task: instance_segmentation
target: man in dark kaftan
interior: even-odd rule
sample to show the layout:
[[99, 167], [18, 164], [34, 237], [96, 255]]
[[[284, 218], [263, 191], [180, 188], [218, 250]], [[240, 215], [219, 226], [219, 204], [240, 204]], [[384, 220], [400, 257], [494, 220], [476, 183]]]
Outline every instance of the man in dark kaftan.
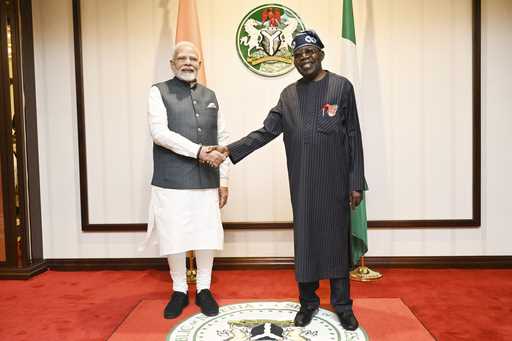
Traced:
[[352, 265], [350, 251], [350, 209], [358, 205], [365, 186], [362, 143], [353, 86], [346, 78], [322, 69], [321, 63], [324, 57], [323, 44], [315, 31], [303, 31], [294, 38], [294, 65], [303, 77], [283, 90], [277, 105], [272, 109], [265, 120], [262, 128], [219, 150], [228, 154], [234, 164], [283, 133], [286, 153], [293, 213], [295, 264], [296, 278], [299, 287], [301, 308], [295, 319], [295, 325], [302, 326], [308, 325], [319, 307], [320, 301], [315, 292], [321, 279], [330, 279], [331, 289], [331, 302], [344, 329], [355, 330], [359, 325], [353, 314], [349, 286], [349, 269]]

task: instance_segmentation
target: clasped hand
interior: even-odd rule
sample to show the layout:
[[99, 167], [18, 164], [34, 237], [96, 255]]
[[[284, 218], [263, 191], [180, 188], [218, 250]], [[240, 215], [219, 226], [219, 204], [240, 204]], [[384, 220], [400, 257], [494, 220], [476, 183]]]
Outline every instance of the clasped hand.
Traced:
[[199, 158], [200, 162], [205, 163], [212, 167], [218, 168], [221, 163], [225, 161], [226, 158], [229, 154], [227, 147], [223, 146], [203, 146], [199, 154]]
[[362, 199], [362, 195], [361, 192], [357, 191], [352, 191], [350, 194], [349, 201], [350, 207], [354, 210], [360, 203]]

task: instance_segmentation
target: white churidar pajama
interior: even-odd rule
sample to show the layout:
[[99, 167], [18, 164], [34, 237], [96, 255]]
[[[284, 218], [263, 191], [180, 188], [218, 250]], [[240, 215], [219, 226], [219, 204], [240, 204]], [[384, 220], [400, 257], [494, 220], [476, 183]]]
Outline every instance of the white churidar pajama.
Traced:
[[[211, 277], [214, 255], [214, 250], [196, 250], [195, 254], [197, 265], [197, 271], [196, 282], [197, 292], [200, 292], [202, 289], [210, 289]], [[169, 255], [167, 257], [169, 265], [171, 276], [173, 280], [173, 290], [185, 293], [188, 291], [188, 287], [186, 277], [186, 252]]]

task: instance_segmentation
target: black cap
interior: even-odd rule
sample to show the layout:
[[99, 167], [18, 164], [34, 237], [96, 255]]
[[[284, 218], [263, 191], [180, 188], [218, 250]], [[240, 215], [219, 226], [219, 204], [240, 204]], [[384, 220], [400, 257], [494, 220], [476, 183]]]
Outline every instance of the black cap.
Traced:
[[314, 46], [320, 49], [321, 49], [325, 48], [320, 38], [316, 32], [312, 30], [307, 30], [300, 32], [294, 37], [292, 42], [291, 45], [292, 47], [294, 52], [298, 49], [304, 46]]

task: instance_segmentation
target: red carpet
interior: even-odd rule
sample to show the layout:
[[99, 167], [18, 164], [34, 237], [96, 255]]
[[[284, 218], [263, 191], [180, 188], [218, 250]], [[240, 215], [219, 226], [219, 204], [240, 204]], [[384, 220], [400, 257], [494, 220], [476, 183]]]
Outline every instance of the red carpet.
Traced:
[[[107, 340], [135, 307], [143, 300], [166, 300], [169, 296], [171, 285], [168, 273], [161, 271], [133, 271], [47, 272], [27, 281], [0, 281], [0, 340], [78, 341], [87, 340]], [[481, 270], [459, 269], [379, 269], [384, 275], [383, 279], [373, 283], [352, 283], [352, 298], [378, 298], [393, 297], [400, 298], [437, 340], [445, 341], [468, 340], [484, 340], [501, 341], [512, 340], [512, 269], [489, 269]], [[293, 270], [270, 270], [266, 271], [215, 271], [212, 286], [213, 293], [220, 299], [234, 299], [251, 300], [255, 298], [286, 299], [297, 296]], [[328, 283], [324, 281], [318, 291], [323, 304], [328, 304]]]
[[[371, 341], [430, 341], [435, 340], [400, 299], [355, 299], [354, 304], [354, 310], [361, 324], [368, 334]], [[114, 333], [108, 341], [159, 341], [164, 340], [169, 331], [180, 321], [200, 311], [195, 304], [190, 304], [185, 310], [182, 317], [178, 320], [165, 320], [162, 316], [162, 312], [168, 300], [144, 300], [137, 306]], [[242, 302], [245, 300], [220, 300], [219, 304], [224, 305]]]

